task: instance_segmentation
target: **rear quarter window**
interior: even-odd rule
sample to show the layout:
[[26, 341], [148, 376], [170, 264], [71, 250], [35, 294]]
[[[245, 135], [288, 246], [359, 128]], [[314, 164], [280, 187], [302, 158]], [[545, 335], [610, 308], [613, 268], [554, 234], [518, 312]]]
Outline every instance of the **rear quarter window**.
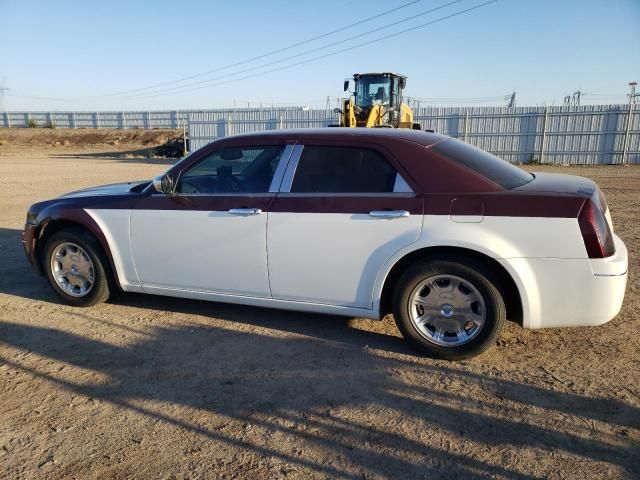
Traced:
[[525, 184], [529, 182], [534, 178], [533, 175], [518, 167], [490, 153], [478, 148], [452, 138], [450, 138], [430, 147], [431, 151], [450, 160], [463, 165], [471, 169], [506, 189], [514, 188]]

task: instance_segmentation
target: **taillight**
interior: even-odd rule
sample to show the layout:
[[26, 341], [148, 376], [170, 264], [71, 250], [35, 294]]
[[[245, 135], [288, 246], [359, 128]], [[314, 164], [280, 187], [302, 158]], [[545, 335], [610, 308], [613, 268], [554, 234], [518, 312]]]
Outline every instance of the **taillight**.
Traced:
[[615, 253], [615, 247], [612, 234], [603, 211], [589, 198], [585, 202], [579, 214], [578, 219], [579, 225], [589, 258], [605, 258], [611, 256]]
[[599, 197], [598, 195], [601, 211], [605, 214], [608, 209], [608, 205], [602, 191], [598, 189], [599, 191]]

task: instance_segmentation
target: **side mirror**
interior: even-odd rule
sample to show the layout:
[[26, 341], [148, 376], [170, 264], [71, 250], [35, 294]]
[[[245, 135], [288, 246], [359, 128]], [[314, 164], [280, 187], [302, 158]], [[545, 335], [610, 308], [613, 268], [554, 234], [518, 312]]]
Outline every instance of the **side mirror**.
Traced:
[[155, 177], [153, 180], [153, 186], [155, 190], [159, 192], [168, 195], [173, 195], [176, 184], [175, 186], [175, 180], [173, 176], [169, 174], [166, 174]]
[[349, 80], [346, 80], [344, 81], [343, 90], [346, 92], [349, 88]]
[[333, 113], [337, 114], [341, 114], [342, 112], [343, 111], [339, 108], [334, 108], [333, 111]]

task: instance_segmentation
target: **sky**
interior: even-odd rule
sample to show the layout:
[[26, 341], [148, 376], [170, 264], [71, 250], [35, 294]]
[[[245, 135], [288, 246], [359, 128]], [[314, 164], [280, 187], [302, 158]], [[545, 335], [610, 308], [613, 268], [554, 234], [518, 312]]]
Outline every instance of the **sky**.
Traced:
[[[296, 0], [172, 1], [0, 0], [0, 88], [4, 87], [3, 106], [4, 110], [142, 110], [301, 105], [324, 109], [329, 96], [332, 108], [342, 93], [342, 81], [357, 72], [394, 71], [408, 76], [406, 95], [434, 105], [503, 105], [505, 95], [516, 92], [517, 105], [559, 105], [567, 93], [583, 91], [582, 103], [627, 103], [628, 82], [640, 79], [640, 0], [500, 0], [460, 14], [489, 0], [417, 0], [386, 0], [316, 1]], [[380, 39], [410, 28], [408, 32]]]

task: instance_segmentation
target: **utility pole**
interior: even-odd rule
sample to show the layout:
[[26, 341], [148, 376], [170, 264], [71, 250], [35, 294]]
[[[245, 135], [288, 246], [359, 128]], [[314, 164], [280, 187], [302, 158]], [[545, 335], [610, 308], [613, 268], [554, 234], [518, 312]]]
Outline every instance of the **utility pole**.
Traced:
[[625, 134], [624, 138], [622, 159], [622, 163], [625, 164], [627, 159], [629, 138], [633, 112], [633, 108], [636, 102], [636, 97], [640, 95], [636, 93], [637, 82], [633, 81], [634, 82], [629, 82], [630, 91], [629, 96], [629, 105], [627, 117]]
[[581, 95], [581, 91], [579, 90], [578, 90], [574, 92], [572, 98], [574, 107], [575, 106], [580, 106]]
[[3, 84], [0, 84], [0, 111], [4, 111], [5, 109], [4, 104], [5, 96], [6, 92], [10, 90], [9, 88], [4, 86], [4, 82]]
[[640, 93], [636, 93], [636, 90], [637, 82], [633, 81], [634, 82], [629, 82], [630, 92], [628, 95], [629, 97], [629, 103], [632, 104], [636, 104], [636, 98], [640, 96]]
[[507, 107], [510, 108], [514, 108], [516, 105], [516, 92], [514, 91], [511, 95], [507, 97], [509, 101]]

